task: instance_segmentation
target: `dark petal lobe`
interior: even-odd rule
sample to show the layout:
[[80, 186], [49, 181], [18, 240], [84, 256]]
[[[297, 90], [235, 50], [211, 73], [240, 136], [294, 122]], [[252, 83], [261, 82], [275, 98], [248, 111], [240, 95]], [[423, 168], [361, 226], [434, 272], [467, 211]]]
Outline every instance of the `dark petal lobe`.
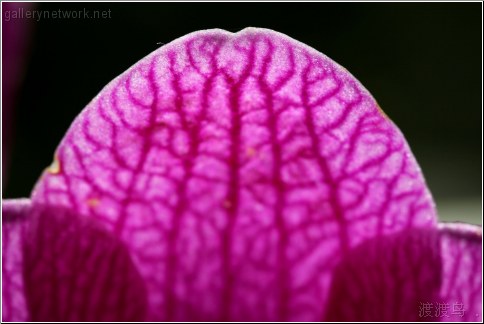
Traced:
[[69, 211], [59, 208], [36, 205], [32, 211], [26, 233], [24, 248], [24, 270], [26, 297], [31, 320], [36, 321], [143, 321], [146, 317], [146, 293], [145, 286], [123, 244], [99, 227], [96, 221], [81, 217]]
[[22, 275], [23, 265], [22, 244], [23, 232], [30, 208], [31, 203], [29, 199], [19, 199], [9, 200], [2, 200], [2, 321], [24, 321], [28, 320], [28, 313], [25, 300], [24, 289], [24, 281]]
[[349, 252], [335, 269], [331, 288], [327, 314], [325, 320], [334, 321], [436, 321], [434, 310], [429, 313], [421, 313], [421, 303], [432, 303], [438, 300], [440, 285], [442, 280], [439, 238], [437, 231], [430, 229], [415, 229], [389, 236], [371, 239]]
[[473, 225], [454, 223], [445, 223], [439, 225], [439, 229], [441, 238], [443, 270], [443, 281], [441, 291], [442, 303], [449, 306], [447, 316], [440, 314], [439, 319], [445, 321], [471, 321], [482, 322], [482, 227]]
[[438, 229], [412, 230], [397, 235], [378, 238], [368, 241], [351, 251], [335, 269], [326, 320], [334, 321], [482, 321], [482, 232], [480, 227], [466, 224], [440, 224]]

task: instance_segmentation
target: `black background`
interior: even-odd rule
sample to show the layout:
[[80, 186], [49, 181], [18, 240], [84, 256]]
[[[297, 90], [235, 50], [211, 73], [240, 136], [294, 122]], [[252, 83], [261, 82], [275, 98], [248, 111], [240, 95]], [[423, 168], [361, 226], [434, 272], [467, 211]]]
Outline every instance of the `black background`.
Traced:
[[462, 197], [481, 197], [481, 152], [482, 148], [481, 127], [481, 70], [481, 7], [481, 3], [407, 3], [387, 4], [365, 3], [360, 4], [302, 3], [86, 3], [65, 4], [45, 3], [37, 5], [37, 10], [110, 10], [111, 19], [43, 19], [38, 22], [32, 21], [34, 27], [32, 50], [27, 64], [24, 82], [15, 111], [12, 158], [3, 197], [28, 196], [32, 187], [44, 168], [51, 163], [54, 150], [73, 119], [92, 98], [111, 80], [158, 47], [190, 32], [210, 28], [220, 28], [235, 32], [248, 26], [269, 28], [286, 34], [324, 53], [345, 67], [368, 88], [383, 109], [404, 133], [420, 164], [437, 202]]

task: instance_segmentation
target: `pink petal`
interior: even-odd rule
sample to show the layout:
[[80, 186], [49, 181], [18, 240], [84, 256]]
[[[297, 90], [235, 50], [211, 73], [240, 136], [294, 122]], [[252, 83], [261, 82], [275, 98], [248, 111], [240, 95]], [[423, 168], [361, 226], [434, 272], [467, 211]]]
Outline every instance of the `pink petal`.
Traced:
[[108, 233], [92, 218], [80, 217], [68, 210], [56, 207], [46, 207], [37, 204], [32, 210], [26, 234], [24, 253], [25, 271], [25, 288], [31, 321], [143, 321], [146, 316], [146, 292], [144, 282], [133, 264], [124, 244]]
[[414, 227], [430, 227], [436, 224], [435, 209], [419, 168], [399, 130], [381, 111], [367, 90], [347, 71], [322, 54], [284, 35], [268, 30], [249, 28], [235, 34], [220, 30], [200, 31], [178, 39], [149, 55], [113, 81], [95, 98], [73, 123], [57, 150], [55, 162], [43, 175], [33, 193], [34, 204], [56, 205], [93, 220], [114, 238], [124, 242], [147, 287], [150, 320], [319, 320], [324, 316], [332, 270], [342, 255], [365, 240]]
[[53, 207], [46, 207], [39, 205], [32, 206], [28, 199], [4, 200], [2, 206], [3, 221], [2, 240], [2, 297], [3, 321], [29, 321], [33, 320], [66, 321], [140, 321], [146, 318], [146, 293], [144, 283], [135, 268], [123, 244], [101, 229], [93, 219], [81, 218], [68, 211]]
[[24, 294], [23, 265], [22, 244], [24, 227], [27, 219], [30, 208], [30, 200], [26, 199], [17, 199], [13, 200], [2, 200], [2, 321], [28, 321], [28, 313]]
[[335, 269], [328, 306], [327, 321], [409, 321], [436, 320], [432, 308], [429, 314], [421, 312], [421, 303], [432, 303], [438, 300], [440, 286], [442, 281], [439, 239], [438, 232], [434, 229], [420, 229], [401, 232], [395, 235], [377, 238], [367, 241], [350, 252]]
[[439, 228], [441, 235], [443, 271], [443, 282], [441, 290], [442, 304], [450, 306], [447, 313], [448, 317], [441, 313], [439, 319], [446, 321], [471, 321], [482, 322], [482, 228], [477, 226], [465, 224], [441, 224]]
[[351, 251], [335, 269], [326, 320], [335, 321], [482, 321], [482, 233], [480, 227], [461, 224], [445, 224], [436, 229], [413, 230], [390, 236], [369, 240]]

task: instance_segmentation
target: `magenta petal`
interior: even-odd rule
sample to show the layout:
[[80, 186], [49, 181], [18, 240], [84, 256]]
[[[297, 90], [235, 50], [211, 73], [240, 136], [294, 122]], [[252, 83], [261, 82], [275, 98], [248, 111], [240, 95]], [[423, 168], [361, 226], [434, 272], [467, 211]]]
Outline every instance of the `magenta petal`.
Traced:
[[443, 281], [441, 291], [442, 303], [449, 306], [447, 314], [440, 313], [439, 319], [447, 321], [471, 321], [482, 322], [482, 228], [477, 226], [465, 224], [453, 223], [455, 224], [441, 224], [439, 228], [441, 236], [443, 268]]
[[38, 321], [143, 321], [146, 317], [146, 292], [144, 283], [132, 262], [127, 250], [121, 242], [101, 228], [94, 219], [82, 217], [60, 208], [35, 205], [31, 213], [24, 242], [24, 271], [26, 296], [31, 320]]
[[101, 229], [94, 220], [79, 217], [71, 212], [57, 208], [38, 205], [33, 206], [27, 198], [17, 200], [4, 200], [2, 206], [2, 299], [3, 321], [67, 321], [137, 321], [144, 320], [146, 316], [146, 292], [144, 282], [135, 268], [123, 244]]
[[28, 321], [28, 313], [24, 294], [23, 265], [22, 244], [25, 225], [31, 205], [29, 199], [17, 199], [13, 200], [3, 200], [2, 203], [2, 321]]
[[461, 224], [440, 225], [438, 229], [413, 230], [394, 235], [369, 240], [350, 252], [335, 269], [330, 296], [326, 320], [337, 321], [482, 321], [482, 233], [480, 227]]
[[438, 300], [440, 287], [442, 279], [439, 237], [437, 232], [433, 229], [407, 231], [394, 235], [372, 239], [367, 241], [347, 254], [335, 270], [330, 295], [326, 320], [333, 321], [409, 321], [435, 320], [433, 309], [428, 315], [420, 311], [421, 303], [431, 303]]
[[435, 209], [419, 168], [399, 130], [381, 111], [369, 93], [350, 73], [322, 54], [282, 34], [269, 30], [249, 28], [234, 34], [220, 30], [202, 31], [190, 34], [162, 47], [139, 62], [109, 84], [76, 119], [58, 148], [55, 161], [38, 182], [32, 197], [34, 204], [56, 205], [93, 220], [105, 231], [125, 244], [146, 285], [148, 293], [149, 320], [320, 320], [325, 313], [332, 270], [343, 255], [365, 240], [414, 227], [431, 227], [436, 225]]

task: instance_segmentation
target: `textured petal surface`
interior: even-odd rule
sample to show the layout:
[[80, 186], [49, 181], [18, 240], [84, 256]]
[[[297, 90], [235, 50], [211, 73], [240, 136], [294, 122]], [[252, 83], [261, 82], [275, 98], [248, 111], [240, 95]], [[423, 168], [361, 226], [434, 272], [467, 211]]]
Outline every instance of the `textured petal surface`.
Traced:
[[350, 252], [336, 268], [332, 284], [328, 309], [327, 320], [334, 321], [482, 321], [482, 232], [480, 227], [464, 224], [441, 224], [438, 229], [413, 230], [367, 241]]
[[22, 249], [23, 233], [30, 208], [30, 200], [26, 199], [18, 199], [14, 200], [3, 200], [2, 203], [2, 321], [28, 321], [28, 315], [24, 293], [24, 281], [22, 276], [23, 270], [23, 260]]
[[440, 287], [442, 280], [439, 238], [438, 232], [433, 229], [407, 231], [394, 235], [368, 240], [347, 254], [340, 264], [335, 268], [335, 274], [332, 284], [326, 320], [331, 321], [411, 321], [436, 320], [433, 309], [427, 314], [420, 307], [422, 303], [432, 303], [438, 300]]
[[380, 235], [392, 234], [408, 228], [434, 226], [436, 222], [434, 206], [419, 169], [401, 133], [381, 111], [367, 90], [344, 69], [322, 54], [284, 35], [268, 30], [249, 28], [234, 34], [220, 30], [199, 31], [174, 41], [149, 55], [109, 84], [76, 119], [58, 148], [54, 163], [43, 175], [32, 194], [33, 203], [62, 207], [94, 220], [106, 231], [126, 244], [136, 266], [147, 285], [150, 320], [321, 320], [324, 316], [332, 270], [341, 257], [364, 240]]
[[32, 320], [67, 321], [137, 321], [144, 320], [146, 315], [146, 294], [144, 282], [132, 263], [127, 249], [116, 239], [101, 229], [92, 219], [82, 218], [66, 210], [38, 205], [34, 208], [28, 199], [4, 200], [2, 206], [2, 321], [28, 321]]
[[57, 208], [35, 205], [30, 214], [30, 218], [25, 230], [24, 249], [24, 271], [26, 298], [31, 321], [141, 321], [145, 319], [147, 302], [144, 282], [132, 262], [127, 250], [121, 242], [105, 231], [92, 219], [77, 216], [70, 211]]
[[482, 228], [474, 225], [460, 224], [441, 224], [439, 228], [441, 236], [443, 271], [443, 281], [441, 291], [441, 307], [447, 309], [446, 313], [441, 312], [437, 313], [440, 320], [449, 321], [471, 321], [482, 322]]

